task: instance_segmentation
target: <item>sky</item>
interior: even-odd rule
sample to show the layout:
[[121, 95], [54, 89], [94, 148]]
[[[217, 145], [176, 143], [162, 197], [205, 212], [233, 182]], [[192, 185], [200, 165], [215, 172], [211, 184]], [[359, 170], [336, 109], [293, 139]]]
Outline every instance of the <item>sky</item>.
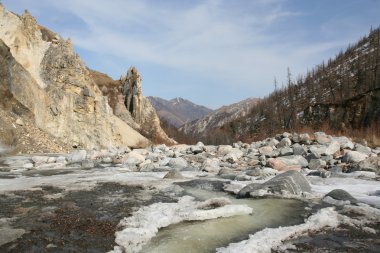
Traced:
[[380, 0], [64, 0], [3, 0], [2, 2], [8, 10], [21, 14], [27, 9], [37, 19], [38, 23], [58, 33], [66, 39], [71, 38], [75, 49], [89, 68], [103, 72], [115, 79], [126, 73], [128, 68], [132, 65], [138, 68], [143, 80], [142, 87], [145, 96], [156, 96], [166, 99], [181, 97], [214, 109], [252, 97], [264, 97], [274, 90], [274, 77], [280, 85], [286, 81], [288, 67], [294, 77], [301, 75], [323, 61], [335, 56], [338, 52], [368, 33], [371, 27], [377, 28], [380, 24]]

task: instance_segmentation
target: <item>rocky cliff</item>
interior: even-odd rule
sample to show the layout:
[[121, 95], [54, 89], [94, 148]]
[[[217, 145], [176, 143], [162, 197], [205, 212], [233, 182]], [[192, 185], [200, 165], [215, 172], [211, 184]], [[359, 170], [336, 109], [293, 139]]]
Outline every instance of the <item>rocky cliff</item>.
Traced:
[[114, 115], [108, 102], [92, 78], [88, 70], [78, 55], [74, 52], [70, 39], [66, 41], [56, 34], [38, 25], [36, 21], [27, 11], [21, 16], [11, 13], [0, 5], [0, 19], [1, 77], [0, 86], [3, 94], [7, 93], [29, 110], [33, 116], [35, 125], [43, 131], [54, 137], [64, 141], [67, 145], [87, 148], [128, 145], [129, 146], [145, 146], [149, 144], [148, 140], [125, 122]]
[[133, 119], [140, 127], [142, 133], [147, 136], [155, 142], [163, 142], [169, 144], [177, 144], [174, 140], [168, 137], [161, 127], [159, 118], [149, 99], [143, 96], [142, 89], [142, 80], [141, 76], [136, 68], [132, 66], [129, 68], [126, 76], [122, 76], [120, 80], [123, 88], [122, 93], [124, 97], [124, 104], [127, 111], [131, 114]]
[[181, 98], [175, 98], [170, 100], [166, 100], [158, 97], [148, 97], [148, 98], [152, 104], [161, 120], [163, 120], [172, 125], [178, 128], [186, 123], [202, 118], [212, 112], [212, 110], [204, 106], [199, 105], [195, 104], [188, 100]]

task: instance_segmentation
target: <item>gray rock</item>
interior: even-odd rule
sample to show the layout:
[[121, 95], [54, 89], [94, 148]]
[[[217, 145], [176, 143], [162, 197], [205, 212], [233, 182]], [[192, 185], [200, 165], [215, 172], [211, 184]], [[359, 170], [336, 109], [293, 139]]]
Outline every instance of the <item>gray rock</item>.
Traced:
[[223, 160], [224, 160], [230, 163], [234, 163], [238, 161], [243, 155], [244, 153], [240, 150], [236, 148], [233, 148], [229, 153], [224, 156]]
[[33, 164], [38, 165], [48, 163], [48, 161], [50, 157], [46, 156], [34, 156], [30, 159], [35, 163]]
[[271, 146], [262, 146], [264, 147], [260, 147], [258, 150], [260, 154], [267, 156], [272, 153], [273, 149]]
[[280, 143], [279, 142], [277, 139], [273, 138], [269, 138], [265, 140], [265, 145], [268, 146], [276, 146]]
[[86, 150], [78, 150], [76, 151], [75, 151], [68, 155], [67, 159], [68, 163], [81, 163], [84, 159], [85, 161], [87, 153]]
[[0, 246], [11, 242], [19, 238], [24, 234], [27, 232], [23, 229], [16, 229], [8, 227], [0, 227]]
[[377, 173], [375, 174], [380, 174], [380, 157], [370, 157], [366, 159], [361, 161], [356, 165], [354, 166], [352, 171], [369, 171]]
[[342, 161], [345, 162], [353, 162], [357, 163], [364, 160], [369, 156], [365, 154], [357, 151], [349, 151], [343, 156]]
[[277, 147], [281, 148], [286, 147], [290, 147], [292, 144], [291, 140], [289, 138], [285, 137], [286, 138], [282, 138], [280, 142], [277, 146]]
[[268, 167], [261, 168], [259, 167], [255, 167], [257, 168], [247, 170], [245, 173], [247, 174], [245, 175], [257, 177], [266, 178], [270, 176], [274, 176], [278, 174], [278, 171]]
[[307, 174], [307, 176], [318, 176], [322, 178], [327, 178], [331, 176], [331, 172], [330, 171], [322, 170], [315, 170], [317, 171], [312, 171]]
[[339, 143], [341, 148], [344, 149], [349, 149], [353, 150], [354, 149], [354, 145], [352, 141], [346, 137], [342, 136], [343, 137], [333, 137], [333, 140], [338, 142]]
[[311, 138], [309, 134], [305, 133], [306, 134], [300, 134], [299, 137], [299, 142], [303, 144], [310, 144], [311, 142]]
[[243, 174], [238, 174], [240, 175], [236, 175], [234, 179], [234, 180], [239, 181], [250, 181], [251, 179], [251, 177], [247, 175]]
[[220, 145], [218, 148], [217, 154], [220, 156], [223, 156], [229, 153], [233, 148], [231, 145]]
[[324, 198], [326, 197], [330, 197], [336, 200], [345, 201], [349, 201], [353, 204], [355, 204], [359, 202], [351, 195], [346, 191], [341, 189], [334, 189], [325, 195]]
[[362, 145], [360, 144], [356, 144], [355, 147], [355, 151], [357, 151], [364, 154], [369, 155], [372, 153], [370, 148]]
[[81, 162], [81, 167], [87, 169], [94, 168], [96, 165], [94, 160], [92, 160], [86, 159]]
[[332, 139], [332, 137], [328, 135], [327, 135], [323, 132], [318, 132], [314, 133], [314, 134], [316, 138], [317, 143], [324, 145], [326, 145], [330, 143], [331, 143]]
[[305, 158], [309, 163], [312, 159], [319, 159], [322, 157], [317, 153], [311, 152], [313, 153], [308, 154]]
[[177, 157], [179, 158], [171, 158], [168, 164], [169, 167], [177, 169], [183, 169], [187, 167], [188, 165], [187, 161], [183, 158], [181, 157]]
[[285, 193], [288, 193], [292, 195], [300, 195], [304, 192], [311, 192], [311, 188], [308, 182], [302, 174], [296, 171], [288, 171], [280, 174], [264, 183], [259, 185], [257, 184], [250, 184], [246, 186], [238, 192], [238, 197], [241, 198], [252, 196], [275, 195], [281, 196]]
[[329, 170], [332, 174], [332, 175], [336, 174], [341, 173], [343, 172], [342, 168], [338, 166], [334, 166], [329, 169]]
[[325, 155], [332, 155], [336, 153], [336, 152], [340, 150], [340, 144], [336, 141], [332, 141], [328, 146], [325, 152]]
[[220, 169], [220, 163], [219, 159], [215, 158], [207, 158], [203, 163], [201, 167], [201, 170], [204, 171], [216, 173], [218, 173]]
[[293, 154], [296, 155], [300, 155], [304, 156], [306, 153], [306, 152], [305, 148], [298, 143], [297, 143], [293, 145]]
[[314, 145], [310, 147], [310, 152], [313, 153], [320, 155], [318, 156], [325, 155], [327, 151], [327, 146], [323, 145]]
[[287, 147], [283, 147], [285, 148], [281, 148], [280, 151], [280, 155], [282, 156], [286, 156], [293, 155], [293, 148]]
[[171, 170], [162, 178], [167, 179], [181, 179], [183, 178], [182, 174], [178, 171], [174, 169]]
[[201, 146], [195, 145], [196, 146], [192, 146], [191, 145], [190, 150], [193, 154], [198, 154], [203, 152], [204, 151], [203, 146], [205, 145]]
[[324, 160], [320, 159], [311, 159], [308, 165], [308, 166], [311, 170], [315, 170], [324, 169], [326, 166], [326, 162]]

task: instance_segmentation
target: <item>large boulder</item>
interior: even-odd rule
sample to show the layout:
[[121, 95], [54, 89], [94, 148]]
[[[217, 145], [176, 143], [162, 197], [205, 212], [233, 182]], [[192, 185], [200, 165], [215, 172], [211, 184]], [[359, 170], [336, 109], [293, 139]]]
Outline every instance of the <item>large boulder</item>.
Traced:
[[368, 157], [368, 155], [357, 151], [349, 151], [347, 152], [346, 152], [342, 160], [344, 162], [352, 162], [356, 163], [360, 162], [364, 160]]
[[188, 163], [187, 162], [184, 158], [180, 157], [176, 158], [171, 158], [168, 164], [170, 168], [171, 167], [172, 168], [181, 170], [187, 167], [188, 167]]
[[[323, 201], [333, 204], [339, 204], [348, 203], [354, 204], [358, 202], [353, 196], [346, 191], [341, 189], [334, 189], [325, 195], [323, 199], [325, 200]], [[331, 198], [336, 201], [331, 201], [330, 197]], [[328, 196], [329, 198], [327, 198]]]
[[283, 196], [288, 194], [293, 195], [300, 195], [305, 192], [311, 193], [311, 188], [308, 182], [302, 174], [296, 171], [289, 171], [282, 173], [262, 184], [249, 184], [239, 191], [238, 197], [242, 198], [247, 197], [254, 197], [270, 195]]
[[275, 158], [271, 158], [267, 160], [267, 163], [270, 167], [279, 171], [297, 170], [301, 170], [301, 168], [309, 166], [307, 161], [304, 157], [297, 155], [293, 155], [291, 156], [286, 156]]
[[380, 158], [379, 156], [377, 157], [370, 157], [366, 159], [361, 161], [352, 168], [351, 171], [371, 171], [377, 173], [375, 174], [380, 174]]
[[201, 170], [204, 171], [208, 172], [217, 173], [220, 171], [220, 163], [219, 159], [215, 158], [206, 158], [201, 167]]

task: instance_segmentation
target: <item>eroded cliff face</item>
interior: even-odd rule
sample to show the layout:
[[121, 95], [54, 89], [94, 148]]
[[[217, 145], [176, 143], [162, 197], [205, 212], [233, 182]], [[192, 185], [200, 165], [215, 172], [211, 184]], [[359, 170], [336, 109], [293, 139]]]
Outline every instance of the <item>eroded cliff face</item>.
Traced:
[[149, 141], [125, 122], [113, 114], [106, 97], [104, 97], [82, 61], [74, 52], [70, 40], [66, 41], [59, 36], [38, 25], [33, 17], [26, 11], [21, 17], [7, 11], [3, 6], [0, 6], [0, 17], [1, 61], [5, 64], [1, 64], [1, 90], [9, 90], [12, 96], [33, 113], [36, 125], [44, 131], [68, 143], [72, 146], [87, 148], [118, 146], [126, 146], [139, 147], [148, 145]]
[[143, 96], [142, 89], [142, 79], [138, 71], [135, 67], [131, 66], [128, 70], [126, 76], [122, 76], [120, 80], [123, 88], [122, 92], [124, 96], [124, 105], [127, 110], [132, 116], [134, 120], [141, 128], [142, 133], [156, 142], [163, 142], [169, 144], [177, 144], [174, 140], [168, 137], [161, 127], [159, 118], [149, 99]]

